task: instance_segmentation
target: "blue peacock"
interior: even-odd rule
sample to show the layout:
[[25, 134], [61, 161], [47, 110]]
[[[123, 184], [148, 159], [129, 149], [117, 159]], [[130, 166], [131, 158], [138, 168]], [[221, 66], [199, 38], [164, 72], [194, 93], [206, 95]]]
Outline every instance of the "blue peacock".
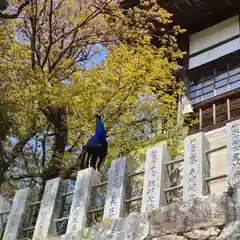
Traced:
[[108, 150], [108, 144], [107, 140], [106, 131], [102, 120], [100, 115], [96, 115], [96, 124], [95, 133], [88, 141], [86, 145], [84, 145], [83, 150], [80, 156], [80, 170], [87, 168], [92, 167], [96, 170], [96, 172], [100, 174], [99, 169], [103, 166]]

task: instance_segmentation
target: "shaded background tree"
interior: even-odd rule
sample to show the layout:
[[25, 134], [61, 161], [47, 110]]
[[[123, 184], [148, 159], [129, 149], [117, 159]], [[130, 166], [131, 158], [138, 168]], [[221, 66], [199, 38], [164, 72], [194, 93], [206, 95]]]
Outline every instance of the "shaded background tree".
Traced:
[[13, 13], [4, 13], [4, 11], [8, 9], [9, 5], [9, 1], [7, 0], [1, 0], [0, 3], [0, 19], [13, 19], [17, 18], [25, 7], [29, 4], [30, 0], [18, 1], [17, 5], [13, 11]]

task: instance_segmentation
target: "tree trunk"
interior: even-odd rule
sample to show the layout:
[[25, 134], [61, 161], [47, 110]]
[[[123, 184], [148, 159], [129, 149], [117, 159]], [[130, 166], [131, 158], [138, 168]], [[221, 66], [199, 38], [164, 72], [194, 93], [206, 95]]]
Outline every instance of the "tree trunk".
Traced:
[[45, 110], [44, 113], [45, 115], [48, 119], [53, 125], [55, 129], [55, 138], [54, 143], [53, 154], [51, 164], [49, 168], [47, 170], [44, 175], [44, 180], [48, 180], [52, 178], [58, 177], [60, 174], [63, 158], [64, 158], [65, 148], [67, 144], [67, 118], [66, 109], [63, 107], [49, 107], [47, 113]]

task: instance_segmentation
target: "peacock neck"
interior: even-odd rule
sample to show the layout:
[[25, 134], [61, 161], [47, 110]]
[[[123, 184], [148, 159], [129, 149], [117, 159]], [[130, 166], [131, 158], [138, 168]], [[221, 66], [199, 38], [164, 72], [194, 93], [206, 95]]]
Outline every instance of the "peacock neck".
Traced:
[[98, 120], [96, 125], [95, 136], [99, 139], [106, 139], [106, 134], [104, 125], [102, 121], [103, 120]]

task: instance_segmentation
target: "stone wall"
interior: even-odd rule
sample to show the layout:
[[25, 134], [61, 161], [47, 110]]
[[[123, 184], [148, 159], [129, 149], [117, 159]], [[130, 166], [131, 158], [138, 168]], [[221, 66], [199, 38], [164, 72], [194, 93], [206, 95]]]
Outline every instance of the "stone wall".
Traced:
[[45, 240], [70, 240], [101, 240], [105, 239], [124, 240], [143, 240], [147, 239], [164, 240], [235, 240], [240, 239], [240, 222], [236, 221], [234, 206], [232, 199], [227, 192], [220, 194], [215, 194], [203, 197], [199, 197], [186, 201], [179, 201], [158, 209], [144, 213], [132, 213], [126, 218], [110, 220], [105, 219], [105, 221], [82, 231], [60, 237], [49, 237]]

